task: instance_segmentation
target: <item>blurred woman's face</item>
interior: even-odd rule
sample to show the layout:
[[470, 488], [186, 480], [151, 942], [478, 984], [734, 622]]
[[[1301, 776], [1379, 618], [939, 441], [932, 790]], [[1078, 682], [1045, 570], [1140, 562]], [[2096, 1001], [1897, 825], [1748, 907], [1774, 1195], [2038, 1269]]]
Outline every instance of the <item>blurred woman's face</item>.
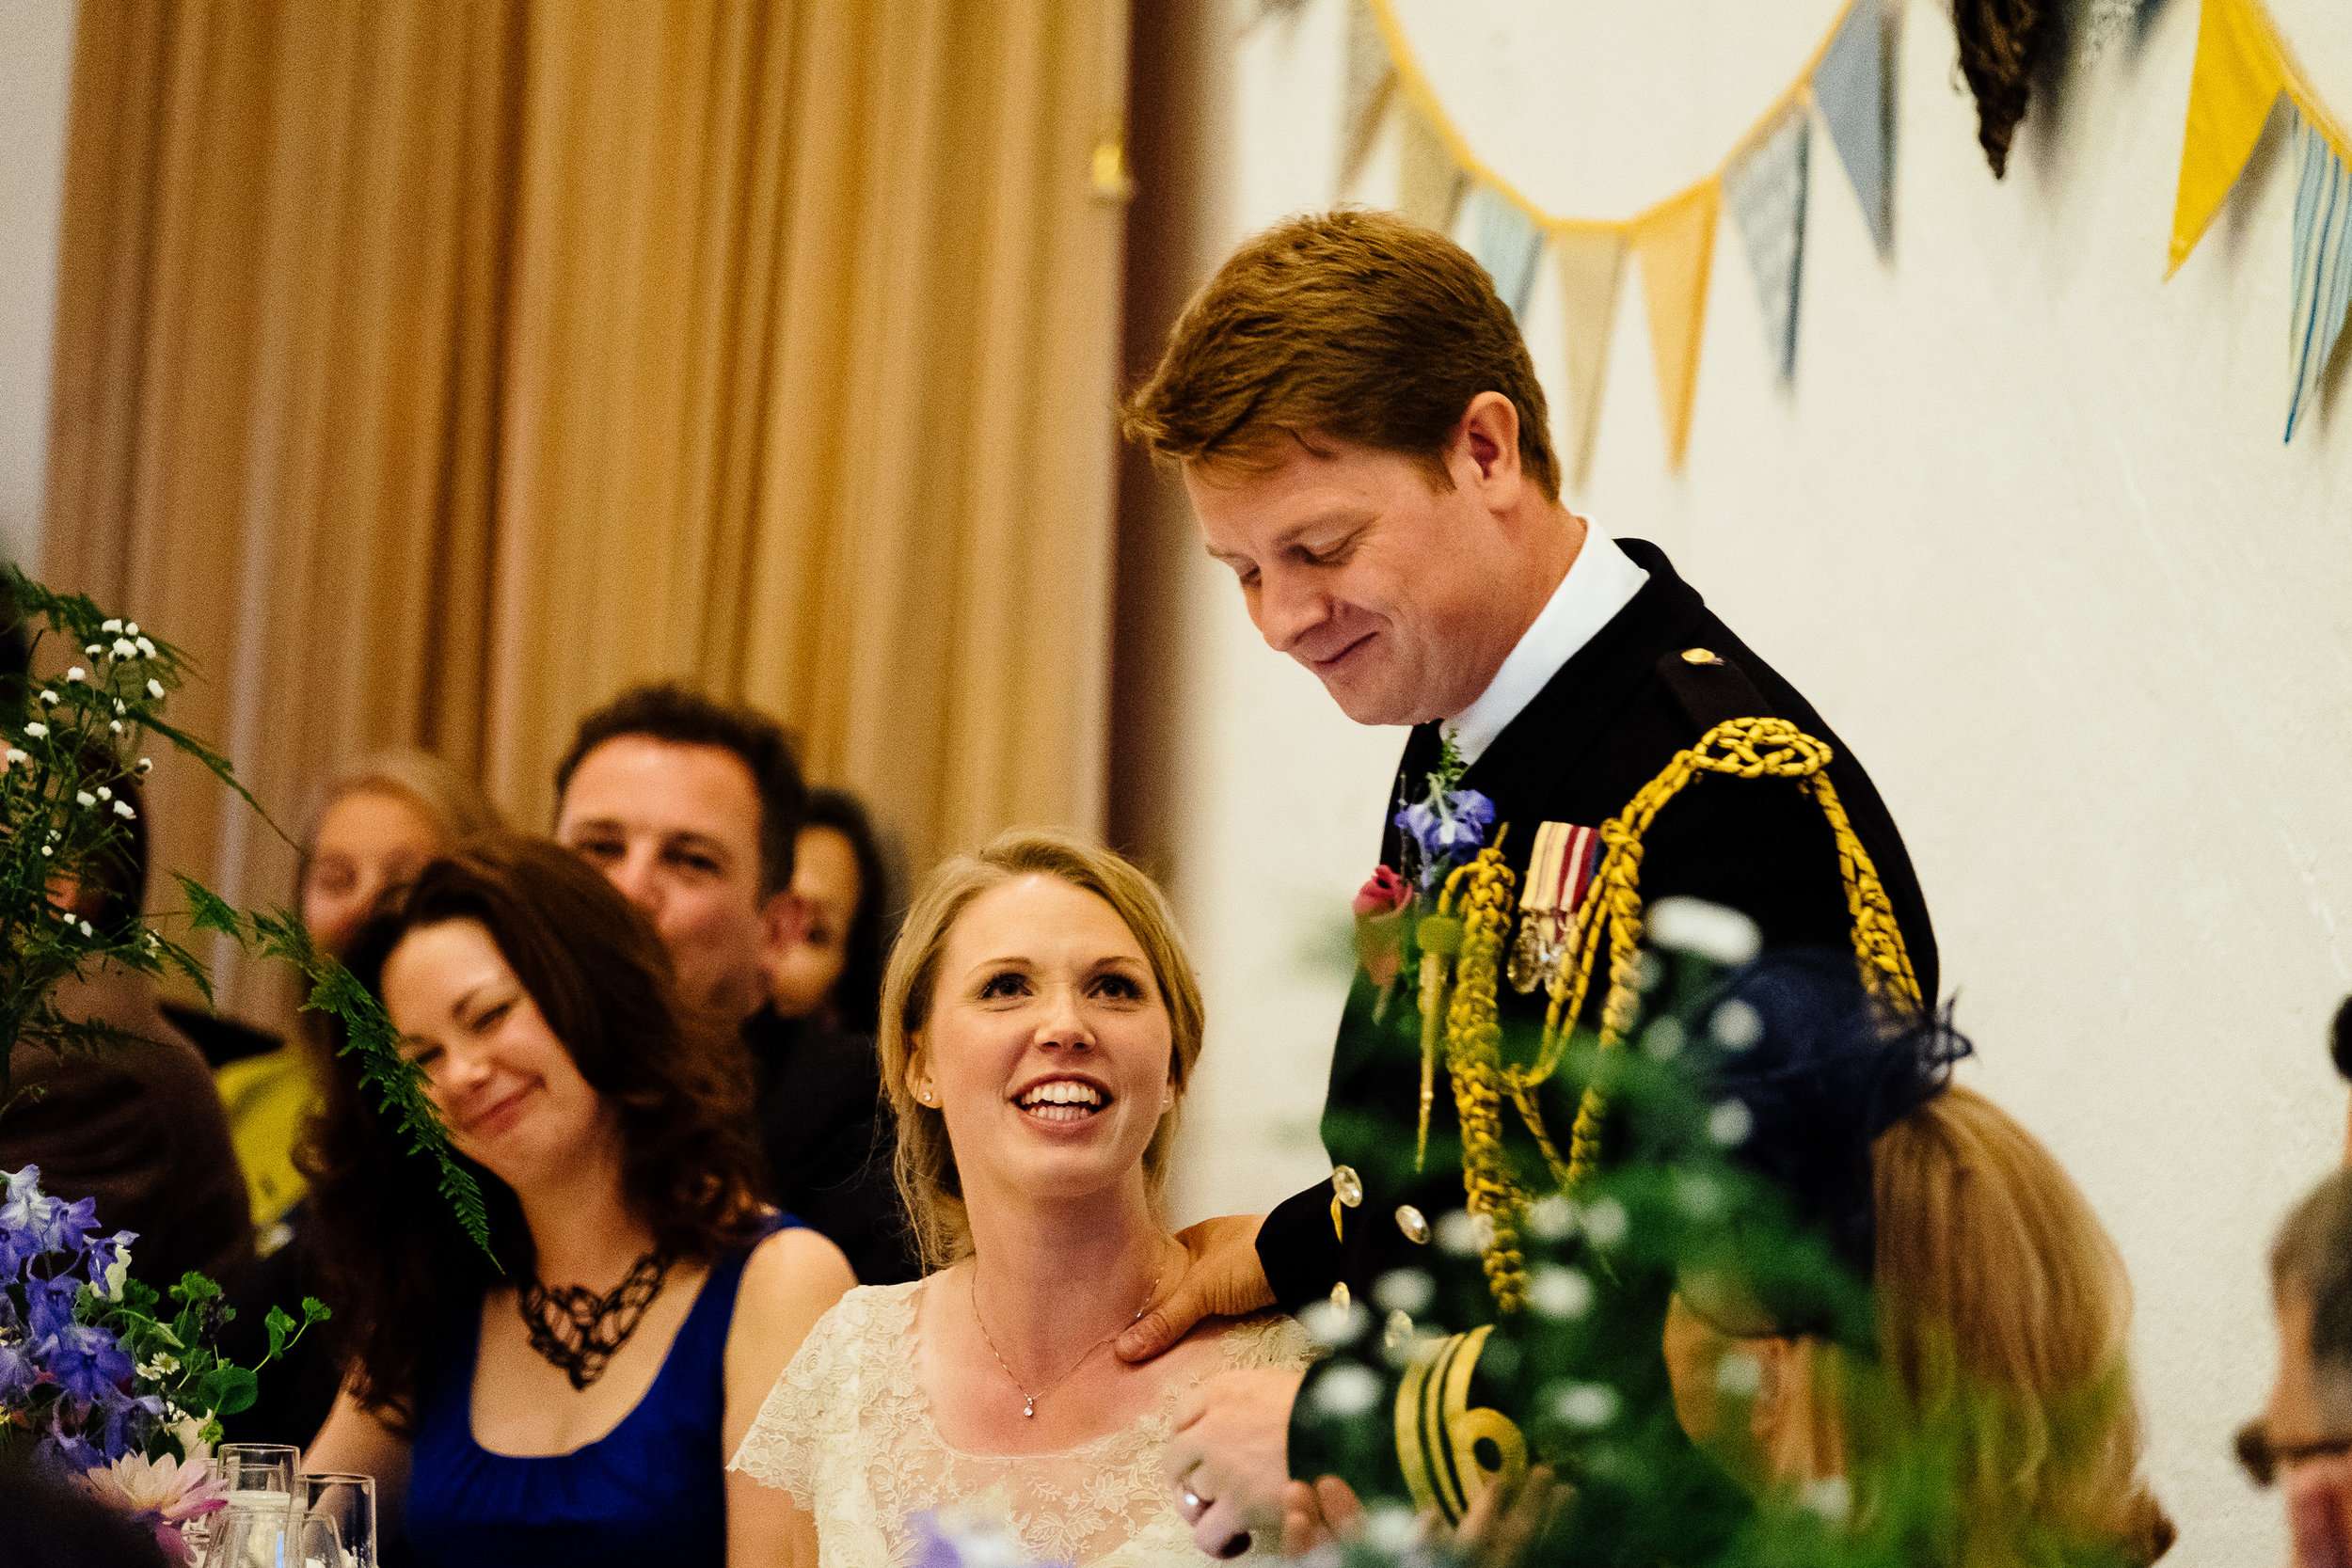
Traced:
[[797, 837], [791, 891], [806, 911], [803, 932], [771, 967], [771, 994], [776, 1011], [783, 1017], [795, 1018], [819, 1014], [829, 1006], [846, 961], [846, 942], [864, 893], [854, 849], [846, 834], [828, 826], [803, 828]]
[[1171, 1102], [1172, 1028], [1154, 972], [1133, 932], [1106, 900], [1052, 876], [1031, 873], [990, 889], [967, 905], [945, 942], [928, 1022], [916, 1037], [909, 1085], [943, 1112], [967, 1202], [989, 1195], [1054, 1199], [1089, 1197], [1142, 1178], [1142, 1158]]
[[447, 847], [432, 821], [410, 800], [389, 792], [365, 791], [345, 796], [330, 806], [320, 823], [300, 892], [301, 914], [314, 940], [328, 952], [341, 955], [385, 889], [412, 881], [426, 864]]
[[585, 1080], [485, 926], [467, 918], [420, 927], [404, 936], [384, 963], [382, 997], [406, 1053], [422, 1071], [427, 1095], [443, 1118], [455, 1148], [521, 1193], [575, 1172], [583, 1154], [594, 1152], [616, 1135], [618, 1123], [610, 1107]]

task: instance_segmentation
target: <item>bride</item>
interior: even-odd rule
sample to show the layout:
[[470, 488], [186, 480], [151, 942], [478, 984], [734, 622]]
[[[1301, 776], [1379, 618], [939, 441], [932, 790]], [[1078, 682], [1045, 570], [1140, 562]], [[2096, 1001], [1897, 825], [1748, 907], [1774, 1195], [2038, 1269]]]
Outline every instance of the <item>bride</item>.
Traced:
[[883, 1081], [898, 1114], [897, 1176], [930, 1274], [916, 1283], [853, 1290], [820, 1320], [770, 1394], [732, 1464], [797, 1502], [798, 1568], [902, 1568], [921, 1553], [925, 1513], [1011, 1531], [1026, 1558], [1092, 1567], [1202, 1561], [1159, 1473], [1173, 1410], [1186, 1387], [1227, 1369], [1303, 1366], [1309, 1340], [1290, 1320], [1208, 1320], [1167, 1354], [1135, 1366], [1108, 1347], [1183, 1267], [1183, 1250], [1167, 1229], [1160, 1201], [1181, 1099], [1201, 1045], [1201, 1001], [1161, 892], [1123, 859], [1057, 835], [1026, 831], [943, 865], [915, 902], [888, 965], [878, 1043]]

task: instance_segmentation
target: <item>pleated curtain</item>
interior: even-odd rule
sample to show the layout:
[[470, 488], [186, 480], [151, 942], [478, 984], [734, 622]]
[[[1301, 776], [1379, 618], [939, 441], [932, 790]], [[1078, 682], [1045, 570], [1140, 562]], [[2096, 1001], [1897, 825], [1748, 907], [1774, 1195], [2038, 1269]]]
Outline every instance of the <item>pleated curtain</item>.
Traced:
[[[477, 772], [519, 826], [547, 826], [554, 765], [580, 714], [633, 680], [675, 674], [771, 709], [797, 731], [810, 773], [864, 791], [921, 866], [1013, 822], [1098, 828], [1102, 813], [1121, 217], [1114, 175], [1124, 86], [1124, 7], [1104, 0], [84, 0], [77, 40], [63, 230], [43, 573], [187, 645], [206, 671], [174, 716], [218, 742], [288, 832], [320, 775], [361, 750], [413, 742]], [[292, 850], [194, 769], [160, 764], [151, 791], [160, 858], [253, 905], [289, 897]], [[247, 976], [228, 1000], [264, 1011], [274, 991]]]

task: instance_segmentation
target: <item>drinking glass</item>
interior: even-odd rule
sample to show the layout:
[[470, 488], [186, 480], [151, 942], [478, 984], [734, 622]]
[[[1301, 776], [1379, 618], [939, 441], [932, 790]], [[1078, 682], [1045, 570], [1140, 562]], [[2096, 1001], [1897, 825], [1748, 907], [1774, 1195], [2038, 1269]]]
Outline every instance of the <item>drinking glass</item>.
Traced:
[[296, 1550], [291, 1554], [288, 1568], [376, 1568], [376, 1535], [373, 1481], [369, 1475], [344, 1473], [315, 1473], [301, 1477], [302, 1506], [296, 1526]]
[[[241, 1495], [253, 1493], [293, 1495], [300, 1450], [291, 1446], [238, 1443], [222, 1445], [214, 1451], [214, 1471], [226, 1481], [230, 1505], [236, 1508], [245, 1500]], [[284, 1505], [272, 1502], [272, 1508]]]
[[202, 1568], [286, 1568], [294, 1515], [293, 1494], [258, 1487], [232, 1494], [231, 1505], [214, 1513]]

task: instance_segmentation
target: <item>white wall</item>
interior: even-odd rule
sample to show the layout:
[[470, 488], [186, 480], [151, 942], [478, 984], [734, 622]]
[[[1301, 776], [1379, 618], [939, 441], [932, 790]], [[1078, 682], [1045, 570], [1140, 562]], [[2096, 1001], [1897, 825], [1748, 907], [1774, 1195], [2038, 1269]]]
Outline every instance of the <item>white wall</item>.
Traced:
[[38, 569], [56, 291], [58, 229], [74, 15], [74, 0], [0, 0], [0, 147], [8, 150], [0, 160], [0, 557]]
[[[1795, 385], [1774, 384], [1739, 236], [1720, 231], [1688, 471], [1667, 475], [1638, 280], [1625, 287], [1592, 483], [1573, 502], [1612, 531], [1657, 541], [1745, 639], [1811, 696], [1866, 761], [1903, 828], [1936, 917], [1946, 982], [1982, 1053], [1972, 1079], [2030, 1123], [2074, 1172], [2125, 1250], [2140, 1295], [2136, 1347], [2156, 1487], [2183, 1528], [2182, 1566], [2280, 1560], [2277, 1505], [2236, 1478], [2228, 1439], [2264, 1400], [2273, 1351], [2262, 1257], [2282, 1210], [2341, 1155], [2346, 1099], [2323, 1055], [2327, 1018], [2352, 984], [2352, 396], [2342, 354], [2322, 416], [2283, 447], [2293, 164], [2275, 120], [2253, 171], [2178, 277], [2161, 282], [2198, 15], [2195, 0], [2169, 0], [2137, 46], [2074, 66], [2055, 118], [2037, 104], [2000, 183], [1980, 155], [1945, 10], [1912, 3], [1900, 32], [1895, 251], [1876, 258], [1827, 135], [1816, 128]], [[1184, 593], [1176, 890], [1208, 981], [1213, 1026], [1178, 1187], [1184, 1215], [1264, 1207], [1324, 1171], [1311, 1133], [1343, 975], [1305, 955], [1369, 869], [1400, 734], [1350, 726], [1307, 675], [1258, 644], [1229, 581], [1197, 560]], [[1809, 55], [1836, 1], [1402, 0], [1400, 11], [1438, 86], [1486, 158], [1560, 213], [1620, 216], [1700, 175]], [[1226, 27], [1234, 88], [1224, 203], [1206, 219], [1228, 239], [1332, 198], [1343, 5], [1311, 0], [1297, 17]], [[2352, 14], [2336, 0], [2271, 0], [2273, 11], [2338, 115], [2352, 115]], [[1547, 277], [1529, 316], [1530, 343], [1557, 402], [1558, 308]], [[1359, 194], [1382, 200], [1392, 178], [1377, 153]]]

